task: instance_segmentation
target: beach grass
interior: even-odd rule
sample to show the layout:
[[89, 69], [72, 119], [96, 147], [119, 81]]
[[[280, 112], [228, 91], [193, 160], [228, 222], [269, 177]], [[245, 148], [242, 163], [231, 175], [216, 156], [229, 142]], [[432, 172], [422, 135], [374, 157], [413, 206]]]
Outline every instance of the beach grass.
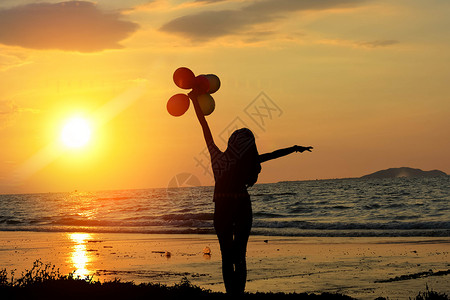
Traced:
[[[136, 284], [132, 281], [124, 282], [118, 279], [101, 282], [90, 276], [84, 278], [76, 277], [73, 272], [63, 276], [54, 265], [43, 263], [39, 260], [35, 260], [31, 269], [25, 271], [16, 279], [14, 271], [9, 272], [5, 269], [0, 269], [0, 294], [2, 299], [78, 299], [82, 300], [89, 299], [174, 299], [201, 298], [216, 299], [229, 298], [229, 295], [219, 292], [214, 292], [191, 284], [187, 278], [182, 279], [180, 283], [170, 286], [157, 283], [146, 283]], [[255, 299], [293, 299], [356, 299], [346, 295], [335, 293], [323, 293], [319, 294], [307, 293], [246, 293], [238, 298]], [[450, 299], [446, 294], [429, 290], [427, 286], [425, 291], [410, 299], [421, 300]], [[380, 297], [376, 300], [390, 299]]]

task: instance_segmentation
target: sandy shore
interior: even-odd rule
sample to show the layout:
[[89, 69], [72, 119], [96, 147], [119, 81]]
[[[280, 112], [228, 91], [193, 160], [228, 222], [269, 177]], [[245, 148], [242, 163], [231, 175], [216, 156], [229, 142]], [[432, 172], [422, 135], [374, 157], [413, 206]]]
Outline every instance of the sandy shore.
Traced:
[[[450, 294], [450, 275], [436, 276], [425, 276], [418, 278], [400, 276], [432, 271], [446, 271], [450, 269], [450, 238], [385, 238], [316, 238], [310, 237], [292, 238], [252, 236], [249, 242], [247, 257], [248, 271], [247, 292], [338, 292], [362, 299], [374, 299], [380, 296], [396, 299], [407, 299], [424, 290], [427, 284], [433, 290]], [[179, 283], [183, 277], [187, 277], [193, 284], [215, 291], [224, 291], [221, 276], [221, 260], [219, 247], [216, 237], [211, 235], [157, 235], [135, 234], [77, 233], [0, 232], [0, 267], [9, 270], [17, 270], [16, 275], [29, 268], [36, 259], [56, 265], [64, 275], [76, 270], [75, 275], [83, 276], [92, 275], [99, 280], [119, 278], [124, 281], [145, 282], [158, 282], [166, 284]], [[206, 246], [211, 250], [211, 255], [203, 254]]]

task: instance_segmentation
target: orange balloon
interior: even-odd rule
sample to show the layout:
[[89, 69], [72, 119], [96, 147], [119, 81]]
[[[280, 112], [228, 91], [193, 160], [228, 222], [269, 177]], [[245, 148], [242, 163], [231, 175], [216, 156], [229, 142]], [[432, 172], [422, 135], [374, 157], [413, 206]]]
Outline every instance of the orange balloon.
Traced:
[[215, 107], [215, 102], [213, 98], [210, 94], [203, 94], [199, 96], [198, 96], [197, 100], [203, 113], [205, 116], [209, 115], [214, 111]]
[[188, 109], [190, 104], [190, 100], [188, 96], [184, 94], [178, 94], [174, 95], [168, 100], [167, 105], [167, 109], [169, 113], [173, 116], [180, 116], [184, 114]]
[[220, 87], [221, 83], [219, 78], [217, 75], [211, 74], [205, 75], [209, 82], [209, 89], [208, 93], [212, 94], [213, 93], [217, 91]]
[[208, 92], [210, 88], [209, 83], [209, 81], [205, 75], [197, 75], [199, 76], [195, 77], [195, 80], [193, 88], [198, 94], [203, 94]]
[[180, 67], [174, 72], [173, 77], [174, 83], [179, 87], [185, 89], [190, 89], [193, 87], [195, 79], [196, 78], [193, 72], [189, 69], [185, 67]]

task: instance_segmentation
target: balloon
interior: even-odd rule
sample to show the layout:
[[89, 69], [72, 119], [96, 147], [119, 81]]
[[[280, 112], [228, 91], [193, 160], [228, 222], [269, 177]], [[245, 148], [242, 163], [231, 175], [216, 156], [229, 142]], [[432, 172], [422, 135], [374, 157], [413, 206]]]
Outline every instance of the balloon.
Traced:
[[194, 86], [195, 77], [194, 73], [189, 69], [185, 67], [180, 67], [174, 72], [173, 77], [174, 83], [179, 87], [185, 89], [190, 89]]
[[214, 111], [215, 107], [215, 102], [213, 98], [210, 94], [203, 94], [197, 97], [197, 99], [199, 104], [202, 111], [205, 116], [209, 115]]
[[168, 100], [167, 105], [167, 109], [169, 113], [173, 116], [180, 116], [184, 114], [188, 109], [190, 104], [190, 100], [188, 96], [184, 94], [178, 94], [174, 95]]
[[200, 75], [196, 77], [195, 76], [195, 80], [193, 88], [198, 94], [203, 94], [208, 92], [210, 88], [209, 83], [209, 81], [205, 75]]
[[208, 93], [212, 94], [213, 93], [217, 91], [220, 87], [221, 83], [219, 77], [213, 74], [209, 74], [204, 76], [209, 80], [209, 89]]

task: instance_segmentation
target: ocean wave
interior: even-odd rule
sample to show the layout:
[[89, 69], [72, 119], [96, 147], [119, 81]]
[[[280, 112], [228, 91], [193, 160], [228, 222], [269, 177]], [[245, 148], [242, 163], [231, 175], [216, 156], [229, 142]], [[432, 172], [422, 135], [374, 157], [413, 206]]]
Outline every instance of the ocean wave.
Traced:
[[257, 228], [252, 230], [252, 235], [271, 236], [303, 237], [450, 237], [450, 230], [376, 230], [348, 230], [344, 231], [340, 230], [295, 230], [291, 229], [283, 230], [274, 230], [270, 228]]
[[[301, 237], [450, 237], [450, 229], [437, 229], [391, 230], [358, 229], [348, 230], [334, 230], [336, 229], [323, 230], [287, 228], [280, 229], [268, 228], [252, 228], [251, 235], [256, 236], [278, 236]], [[75, 232], [98, 233], [116, 233], [139, 234], [207, 234], [209, 235], [216, 234], [212, 226], [204, 228], [197, 228], [157, 227], [85, 227], [63, 226], [46, 227], [38, 226], [10, 226], [5, 228], [0, 225], [0, 231], [22, 231], [45, 232]]]
[[172, 221], [181, 220], [201, 220], [199, 221], [206, 220], [213, 220], [213, 213], [187, 213], [183, 214], [168, 214], [160, 216], [163, 220], [168, 220]]
[[[424, 181], [416, 180], [412, 182], [400, 179], [392, 181], [338, 180], [299, 182], [255, 185], [250, 191], [253, 211], [253, 232], [257, 234], [302, 236], [309, 235], [328, 236], [367, 235], [374, 234], [382, 236], [411, 235], [450, 236], [450, 224], [449, 193], [450, 181], [448, 177]], [[213, 225], [214, 207], [211, 197], [213, 191], [211, 187], [194, 187], [179, 189], [173, 188], [169, 194], [166, 189], [133, 190], [84, 193], [57, 193], [21, 195], [0, 195], [0, 230], [67, 231], [155, 233], [214, 233]]]
[[109, 201], [113, 200], [111, 201], [126, 200], [132, 199], [135, 197], [131, 196], [118, 196], [116, 197], [98, 197], [97, 200], [100, 201]]
[[278, 192], [274, 192], [260, 193], [254, 192], [249, 194], [253, 197], [260, 197], [269, 196], [273, 197], [280, 196], [294, 196], [298, 194], [295, 192], [282, 192], [276, 193]]
[[284, 214], [275, 213], [265, 212], [254, 212], [253, 215], [256, 218], [277, 218], [286, 217], [286, 215]]
[[152, 227], [146, 228], [124, 227], [72, 227], [68, 226], [58, 227], [59, 226], [51, 227], [36, 227], [28, 226], [14, 227], [10, 227], [4, 228], [0, 226], [0, 231], [21, 231], [44, 232], [75, 232], [98, 233], [119, 233], [142, 234], [215, 234], [214, 228], [162, 228]]
[[365, 223], [321, 222], [295, 221], [276, 221], [256, 220], [252, 223], [254, 228], [269, 228], [286, 229], [290, 228], [307, 230], [311, 229], [318, 230], [352, 230], [356, 229], [369, 230], [404, 230], [423, 229], [436, 230], [434, 229], [443, 230], [450, 230], [450, 222], [445, 221], [427, 222], [401, 222]]
[[[373, 223], [369, 224], [361, 223], [334, 223], [299, 221], [273, 221], [269, 222], [256, 219], [253, 223], [252, 234], [261, 235], [302, 236], [408, 236], [450, 236], [450, 222], [403, 222]], [[213, 234], [214, 230], [212, 222], [206, 222], [202, 220], [175, 220], [163, 222], [161, 220], [157, 221], [141, 221], [132, 223], [126, 222], [106, 222], [87, 220], [83, 222], [80, 220], [66, 220], [59, 222], [55, 222], [50, 225], [34, 225], [19, 223], [0, 224], [0, 231], [9, 231], [70, 232], [77, 232], [75, 231], [98, 233], [137, 233], [172, 234], [176, 233], [191, 234]]]

